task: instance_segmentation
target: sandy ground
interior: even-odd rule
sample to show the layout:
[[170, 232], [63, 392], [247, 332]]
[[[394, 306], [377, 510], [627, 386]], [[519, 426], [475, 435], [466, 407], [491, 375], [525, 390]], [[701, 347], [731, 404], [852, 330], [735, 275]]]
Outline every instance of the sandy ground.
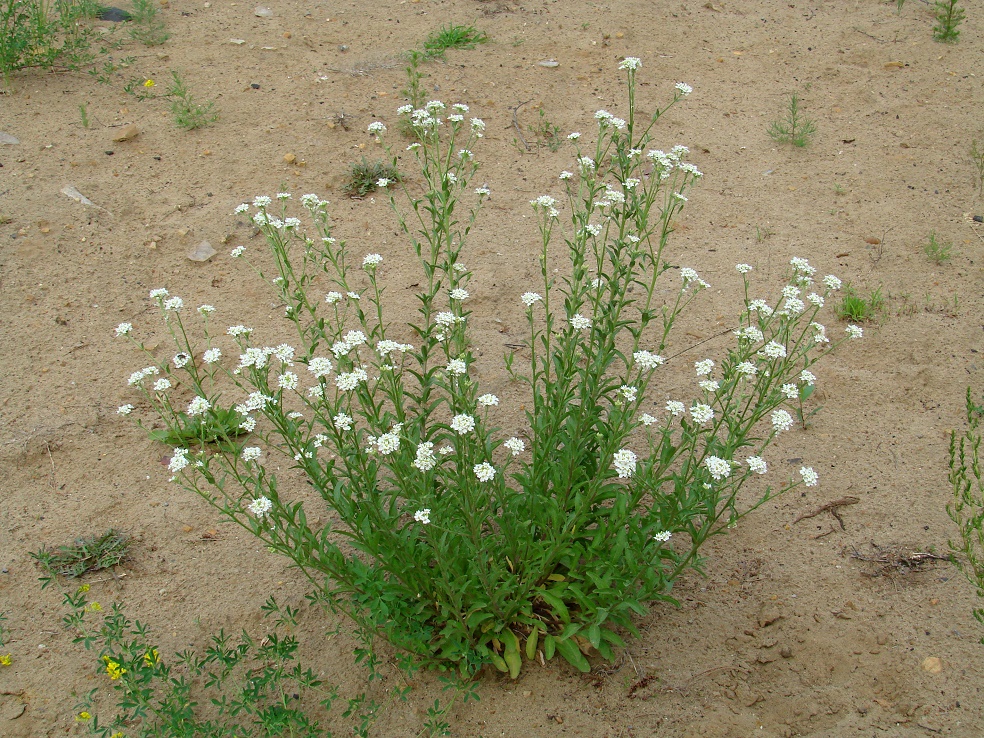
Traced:
[[[131, 44], [116, 54], [136, 59], [104, 86], [86, 74], [18, 73], [0, 99], [0, 130], [20, 140], [0, 147], [0, 466], [0, 610], [7, 612], [12, 665], [0, 670], [0, 736], [74, 735], [73, 693], [85, 693], [99, 680], [93, 660], [63, 630], [58, 592], [40, 591], [30, 551], [116, 526], [137, 537], [132, 559], [116, 572], [89, 575], [96, 599], [119, 600], [160, 634], [163, 653], [202, 643], [217, 629], [261, 628], [259, 606], [272, 593], [285, 603], [301, 602], [305, 589], [296, 572], [167, 481], [166, 451], [115, 414], [140, 359], [111, 334], [121, 320], [153, 332], [159, 324], [147, 290], [165, 285], [189, 304], [213, 303], [228, 323], [250, 322], [273, 343], [279, 332], [273, 295], [228, 251], [237, 244], [257, 246], [234, 206], [259, 194], [315, 192], [329, 200], [340, 237], [397, 261], [406, 250], [384, 198], [348, 199], [341, 188], [350, 163], [379, 154], [365, 127], [374, 119], [393, 123], [405, 79], [397, 57], [445, 23], [474, 23], [492, 42], [426, 67], [432, 97], [467, 103], [489, 126], [476, 154], [492, 194], [465, 259], [476, 275], [474, 317], [482, 374], [494, 389], [505, 380], [498, 359], [520, 317], [517, 297], [535, 271], [530, 248], [537, 236], [526, 201], [559, 190], [557, 173], [570, 165], [570, 151], [522, 150], [512, 112], [528, 140], [539, 109], [563, 131], [592, 131], [595, 109], [624, 109], [620, 58], [640, 56], [642, 109], [665, 100], [677, 80], [693, 84], [694, 94], [662, 120], [658, 141], [687, 144], [704, 174], [671, 241], [671, 261], [696, 267], [713, 286], [674, 340], [679, 358], [664, 395], [683, 385], [694, 343], [731, 324], [739, 300], [735, 261], [751, 262], [763, 289], [775, 289], [791, 256], [803, 256], [866, 292], [880, 288], [887, 301], [864, 337], [818, 367], [820, 411], [809, 428], [787, 435], [776, 454], [820, 471], [821, 486], [773, 502], [708, 547], [707, 578], [690, 575], [678, 585], [682, 607], [660, 606], [638, 624], [642, 634], [613, 666], [598, 662], [587, 677], [558, 662], [526, 669], [518, 682], [486, 674], [478, 703], [457, 706], [450, 717], [455, 736], [980, 736], [984, 733], [982, 628], [970, 617], [976, 594], [948, 562], [909, 568], [860, 560], [883, 552], [892, 563], [918, 552], [944, 552], [955, 530], [946, 515], [948, 431], [962, 425], [963, 392], [984, 387], [983, 229], [967, 216], [984, 212], [968, 150], [973, 138], [984, 141], [984, 18], [972, 2], [959, 44], [934, 43], [928, 5], [912, 0], [901, 10], [878, 0], [521, 2], [417, 1], [270, 3], [273, 18], [255, 17], [253, 3], [171, 1], [161, 12], [172, 38], [156, 49]], [[216, 125], [191, 133], [176, 128], [162, 99], [139, 100], [121, 91], [130, 78], [165, 80], [178, 69], [198, 97], [214, 99], [221, 115]], [[351, 636], [324, 637], [334, 624], [313, 611], [302, 620], [306, 660], [347, 695], [365, 689], [365, 674], [352, 666]], [[375, 736], [417, 736], [440, 685], [424, 674], [407, 700], [383, 711]], [[819, 131], [805, 150], [776, 144], [765, 132], [794, 91]], [[937, 266], [922, 251], [931, 231], [955, 247], [952, 260]], [[395, 268], [388, 273], [396, 306], [412, 306], [411, 278]], [[205, 264], [188, 261], [187, 252], [206, 239], [220, 252]], [[99, 207], [87, 207], [60, 192], [70, 183]], [[845, 495], [858, 503], [800, 519]], [[113, 142], [122, 125], [139, 126], [135, 140]], [[398, 679], [390, 669], [374, 693], [380, 695]], [[336, 735], [350, 730], [333, 712]]]

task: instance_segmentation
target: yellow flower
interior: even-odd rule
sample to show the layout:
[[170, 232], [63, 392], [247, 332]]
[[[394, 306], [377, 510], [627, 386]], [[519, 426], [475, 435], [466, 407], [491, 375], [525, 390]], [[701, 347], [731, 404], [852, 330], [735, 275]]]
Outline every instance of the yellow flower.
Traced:
[[110, 738], [125, 738], [125, 734], [124, 733], [120, 731], [121, 732], [116, 732], [111, 735]]
[[0, 656], [0, 666], [10, 666], [12, 663], [12, 657], [10, 653]]
[[151, 79], [147, 79], [143, 84], [144, 87], [149, 88], [155, 86], [155, 82]]
[[87, 606], [86, 610], [92, 612], [98, 612], [102, 610], [100, 603], [94, 602]]
[[123, 674], [127, 673], [127, 670], [121, 667], [119, 663], [111, 659], [107, 654], [102, 657], [106, 665], [106, 670], [111, 680], [118, 680]]
[[82, 594], [87, 592], [91, 589], [89, 584], [83, 584], [78, 588], [77, 593], [78, 594]]
[[155, 648], [147, 652], [143, 657], [144, 664], [148, 666], [152, 666], [160, 662], [159, 651]]
[[87, 721], [91, 718], [91, 714], [86, 711], [82, 711], [76, 715], [75, 720], [78, 722], [82, 722]]

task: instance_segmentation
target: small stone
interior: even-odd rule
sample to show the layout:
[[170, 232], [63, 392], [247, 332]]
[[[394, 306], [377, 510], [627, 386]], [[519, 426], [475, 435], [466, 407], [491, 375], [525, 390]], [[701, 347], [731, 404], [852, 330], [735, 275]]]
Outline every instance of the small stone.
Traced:
[[920, 663], [923, 670], [931, 674], [938, 674], [942, 672], [943, 668], [943, 664], [941, 659], [937, 657], [927, 657]]
[[297, 159], [296, 155], [293, 153], [288, 153], [284, 155], [283, 160], [286, 164], [294, 164]]
[[188, 253], [187, 258], [192, 261], [199, 262], [205, 262], [212, 258], [217, 252], [207, 240], [199, 243]]
[[100, 20], [118, 23], [132, 20], [132, 15], [128, 12], [122, 9], [114, 7], [102, 7], [96, 17]]
[[555, 68], [560, 66], [559, 62], [552, 60], [545, 60], [537, 63], [538, 66], [548, 68]]
[[272, 18], [274, 14], [270, 8], [263, 6], [256, 6], [254, 12], [255, 16], [263, 18]]
[[123, 142], [131, 140], [137, 137], [141, 132], [136, 124], [130, 124], [125, 126], [114, 135], [112, 140], [115, 142]]
[[292, 33], [289, 31], [287, 31], [283, 33], [283, 38], [288, 39], [292, 38]]
[[785, 659], [792, 658], [793, 654], [792, 648], [788, 645], [783, 645], [780, 650], [780, 656]]
[[765, 603], [760, 610], [757, 622], [758, 622], [759, 627], [766, 627], [774, 623], [782, 617], [782, 614], [778, 608], [774, 603]]
[[17, 138], [11, 135], [4, 132], [0, 131], [0, 145], [16, 145], [20, 143]]
[[243, 39], [237, 38], [230, 38], [228, 42], [229, 43], [235, 45], [242, 45], [246, 43], [247, 42]]

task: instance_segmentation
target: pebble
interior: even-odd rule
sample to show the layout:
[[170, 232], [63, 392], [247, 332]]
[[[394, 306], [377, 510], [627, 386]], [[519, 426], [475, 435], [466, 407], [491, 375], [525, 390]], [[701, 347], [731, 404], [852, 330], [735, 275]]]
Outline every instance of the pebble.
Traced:
[[16, 145], [20, 143], [18, 139], [11, 135], [4, 132], [0, 131], [0, 145], [6, 144], [9, 145]]
[[113, 142], [123, 142], [131, 140], [137, 137], [141, 132], [136, 124], [129, 124], [120, 129], [113, 137]]
[[122, 9], [114, 7], [103, 7], [96, 16], [100, 20], [118, 23], [132, 20], [132, 15], [128, 12]]
[[272, 18], [274, 14], [270, 8], [263, 6], [256, 6], [254, 13], [256, 17], [267, 18]]
[[228, 42], [231, 44], [238, 45], [242, 45], [246, 43], [247, 42], [243, 39], [235, 38], [230, 38]]
[[537, 65], [542, 67], [549, 68], [555, 68], [560, 66], [559, 62], [552, 60], [545, 60], [537, 63]]
[[294, 164], [297, 159], [296, 155], [293, 153], [288, 153], [284, 155], [283, 160], [286, 164]]
[[757, 622], [758, 622], [759, 627], [766, 627], [774, 623], [782, 617], [782, 613], [776, 605], [772, 603], [765, 603], [760, 610]]
[[942, 672], [943, 668], [942, 660], [938, 657], [927, 657], [920, 663], [923, 670], [931, 674], [938, 674]]
[[190, 260], [196, 262], [205, 262], [212, 258], [217, 252], [207, 240], [201, 242], [188, 252], [187, 257]]

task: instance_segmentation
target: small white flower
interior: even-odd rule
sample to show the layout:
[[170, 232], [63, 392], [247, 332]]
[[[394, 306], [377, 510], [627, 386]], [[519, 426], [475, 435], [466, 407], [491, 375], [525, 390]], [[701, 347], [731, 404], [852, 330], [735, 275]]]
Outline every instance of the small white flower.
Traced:
[[429, 508], [425, 508], [417, 511], [414, 514], [414, 520], [424, 525], [430, 524], [430, 512], [431, 512]]
[[499, 406], [499, 400], [497, 396], [493, 394], [483, 394], [477, 398], [477, 402], [481, 405], [486, 407], [495, 406]]
[[576, 330], [584, 330], [591, 327], [591, 321], [589, 318], [585, 317], [579, 313], [569, 318], [569, 322], [572, 328]]
[[423, 442], [418, 445], [416, 452], [416, 458], [413, 465], [421, 471], [425, 472], [433, 469], [437, 462], [433, 449], [434, 444], [430, 442]]
[[712, 372], [714, 365], [714, 361], [710, 359], [707, 359], [695, 362], [694, 366], [697, 376], [704, 376], [708, 375]]
[[231, 258], [238, 259], [244, 254], [246, 250], [245, 246], [240, 245], [234, 248], [230, 253]]
[[248, 507], [249, 512], [258, 518], [262, 518], [268, 514], [272, 508], [272, 502], [264, 496], [252, 500]]
[[654, 540], [661, 543], [669, 541], [672, 536], [672, 532], [668, 531], [661, 531], [661, 532], [654, 534], [653, 537]]
[[360, 300], [361, 296], [358, 292], [350, 291], [349, 291], [345, 293], [347, 297], [352, 300]]
[[132, 331], [132, 324], [128, 322], [123, 322], [118, 325], [115, 330], [115, 336], [118, 337], [130, 334]]
[[211, 404], [206, 398], [200, 397], [196, 397], [187, 405], [187, 414], [190, 416], [203, 415], [211, 408]]
[[735, 268], [740, 274], [746, 274], [752, 271], [753, 267], [751, 265], [744, 263], [738, 263]]
[[629, 478], [635, 473], [636, 469], [637, 455], [630, 450], [626, 449], [621, 449], [613, 455], [613, 464], [618, 477], [622, 479]]
[[730, 476], [731, 472], [731, 462], [715, 456], [709, 456], [705, 459], [704, 463], [711, 475], [716, 481], [720, 481]]
[[495, 476], [496, 471], [492, 465], [487, 462], [485, 462], [473, 466], [473, 471], [478, 479], [483, 482], [491, 481]]
[[379, 189], [384, 189], [393, 181], [388, 178], [383, 177], [378, 179], [375, 184]]
[[176, 448], [174, 450], [168, 466], [169, 471], [174, 475], [189, 465], [189, 461], [187, 457], [188, 449]]
[[833, 275], [826, 275], [823, 280], [824, 285], [829, 289], [834, 291], [841, 289], [842, 283], [840, 279]]
[[362, 331], [353, 330], [346, 333], [343, 339], [349, 346], [353, 348], [366, 343], [368, 339]]
[[117, 414], [122, 415], [127, 415], [131, 414], [134, 408], [133, 404], [125, 404], [120, 406], [119, 406], [117, 410]]
[[190, 355], [184, 352], [180, 352], [174, 356], [172, 360], [173, 363], [176, 368], [182, 368], [187, 365], [191, 358]]
[[376, 253], [372, 253], [366, 255], [363, 260], [363, 268], [373, 268], [377, 266], [382, 262], [383, 258], [380, 254]]
[[248, 203], [242, 203], [235, 208], [234, 213], [237, 214], [247, 213], [250, 207]]
[[342, 391], [351, 391], [357, 388], [359, 383], [367, 380], [368, 376], [363, 369], [358, 368], [353, 371], [348, 373], [337, 374], [335, 378], [335, 383], [338, 389]]
[[166, 288], [157, 288], [149, 292], [149, 297], [158, 301], [163, 301], [163, 298], [167, 297], [170, 294]]
[[771, 421], [775, 431], [780, 432], [790, 429], [793, 425], [793, 418], [786, 410], [780, 409], [773, 412], [771, 416]]
[[812, 373], [804, 369], [799, 376], [799, 381], [809, 386], [813, 386], [816, 380], [816, 376]]
[[801, 467], [799, 471], [805, 486], [810, 487], [816, 486], [818, 483], [818, 476], [812, 467]]
[[353, 422], [353, 418], [345, 413], [337, 413], [333, 419], [333, 424], [335, 428], [343, 431], [347, 431], [351, 429]]
[[159, 393], [164, 392], [172, 386], [170, 381], [165, 378], [161, 378], [154, 383], [153, 390]]
[[627, 402], [634, 402], [637, 396], [638, 391], [636, 387], [627, 385], [623, 385], [618, 389], [618, 394], [622, 396]]
[[520, 438], [512, 437], [505, 441], [503, 445], [509, 450], [513, 456], [517, 456], [525, 450], [525, 444]]
[[844, 329], [850, 339], [859, 339], [863, 337], [863, 330], [861, 327], [851, 324], [853, 325], [849, 325]]
[[475, 418], [466, 414], [457, 414], [452, 420], [450, 424], [451, 429], [461, 435], [469, 433], [475, 429]]
[[292, 372], [286, 372], [278, 377], [278, 385], [281, 389], [290, 390], [295, 390], [298, 385], [298, 376]]
[[386, 131], [386, 126], [382, 123], [378, 121], [373, 121], [375, 122], [370, 123], [367, 130], [370, 134], [380, 134]]
[[568, 180], [573, 178], [573, 174], [569, 171], [565, 170], [560, 173], [558, 178], [561, 180]]
[[765, 460], [758, 456], [751, 456], [746, 459], [747, 465], [752, 472], [762, 475], [767, 472], [767, 464]]
[[334, 304], [340, 301], [343, 297], [342, 293], [335, 291], [331, 291], [326, 294], [325, 301], [329, 304]]
[[683, 267], [680, 271], [681, 278], [685, 286], [694, 281], [699, 280], [699, 275], [696, 270], [688, 267]]
[[815, 293], [810, 293], [807, 297], [807, 301], [811, 303], [814, 307], [823, 307], [824, 303], [824, 299], [819, 295]]
[[720, 384], [715, 380], [701, 380], [698, 384], [700, 388], [707, 392], [716, 392], [720, 388]]
[[435, 316], [434, 323], [443, 327], [449, 327], [453, 325], [458, 321], [456, 317], [452, 312], [444, 311], [439, 313]]
[[262, 208], [270, 205], [272, 201], [270, 197], [266, 196], [256, 196], [253, 202], [253, 206], [258, 208]]
[[796, 384], [789, 383], [782, 385], [781, 390], [782, 394], [789, 399], [795, 399], [799, 397], [799, 392], [798, 388]]
[[240, 324], [241, 325], [230, 326], [227, 330], [227, 334], [233, 337], [237, 337], [250, 334], [254, 330], [250, 327], [245, 326]]
[[661, 356], [648, 351], [642, 350], [633, 353], [633, 360], [642, 368], [648, 370], [654, 369], [665, 364], [665, 358]]
[[318, 378], [328, 375], [332, 369], [332, 364], [330, 360], [324, 357], [312, 357], [309, 361], [307, 367], [309, 372], [310, 372], [317, 378]]
[[533, 292], [525, 292], [521, 297], [522, 302], [528, 307], [532, 307], [536, 302], [542, 301], [542, 296], [537, 293]]
[[256, 420], [253, 416], [248, 416], [240, 423], [239, 428], [247, 433], [251, 433], [255, 430], [256, 424]]
[[619, 64], [618, 68], [622, 70], [629, 70], [633, 71], [641, 67], [642, 63], [640, 59], [635, 57], [625, 57]]
[[183, 307], [183, 299], [177, 296], [175, 296], [166, 300], [163, 305], [164, 311], [180, 311]]
[[761, 357], [771, 359], [784, 358], [788, 355], [785, 346], [775, 341], [771, 341], [758, 352]]
[[735, 369], [738, 373], [744, 376], [755, 376], [758, 372], [757, 366], [747, 361], [746, 361], [737, 365]]
[[571, 141], [577, 141], [580, 137], [582, 135], [578, 132], [573, 132], [569, 134], [568, 133], [567, 139]]
[[675, 84], [675, 88], [683, 97], [689, 96], [692, 92], [693, 88], [688, 84], [683, 82], [679, 82]]
[[469, 297], [468, 291], [462, 288], [457, 288], [450, 290], [449, 295], [451, 300], [462, 301]]
[[247, 447], [242, 450], [241, 455], [242, 460], [247, 463], [255, 461], [259, 459], [261, 455], [261, 449], [258, 447]]
[[380, 454], [385, 455], [391, 454], [398, 450], [400, 441], [397, 432], [390, 432], [382, 435], [377, 439], [376, 444]]
[[653, 425], [658, 422], [657, 418], [647, 413], [641, 413], [640, 420], [644, 426], [648, 427]]
[[714, 417], [714, 412], [712, 408], [705, 404], [698, 403], [690, 408], [690, 413], [693, 420], [700, 425], [711, 421]]
[[683, 402], [670, 400], [665, 404], [665, 409], [674, 416], [677, 417], [681, 416], [685, 411], [685, 406]]
[[772, 315], [773, 309], [763, 299], [756, 299], [751, 301], [750, 301], [747, 308], [749, 312], [759, 312], [766, 316]]
[[463, 375], [467, 373], [467, 365], [465, 361], [460, 359], [451, 359], [446, 368], [447, 373], [451, 375]]
[[491, 192], [487, 186], [483, 186], [475, 189], [475, 193], [481, 196], [490, 196]]

